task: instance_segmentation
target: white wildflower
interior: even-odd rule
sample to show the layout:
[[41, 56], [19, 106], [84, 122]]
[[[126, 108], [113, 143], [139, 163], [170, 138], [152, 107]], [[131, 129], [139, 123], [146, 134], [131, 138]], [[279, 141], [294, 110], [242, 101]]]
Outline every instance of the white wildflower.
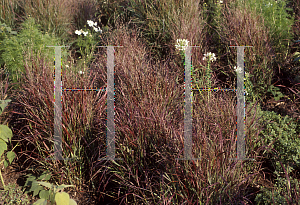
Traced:
[[84, 72], [80, 71], [79, 70], [79, 74], [84, 74]]
[[84, 32], [83, 33], [85, 37], [88, 33], [88, 31]]
[[243, 72], [242, 71], [242, 68], [238, 66], [238, 68], [235, 67], [237, 66], [234, 66], [234, 70], [239, 73]]
[[216, 60], [215, 54], [210, 52], [206, 54], [204, 54], [203, 60], [206, 60], [207, 58], [209, 59], [207, 60], [212, 62]]
[[175, 45], [176, 48], [180, 50], [186, 50], [186, 49], [188, 46], [189, 41], [185, 39], [177, 39], [177, 45]]
[[87, 20], [88, 25], [91, 27], [94, 25], [94, 22], [90, 20]]
[[81, 35], [81, 31], [77, 30], [76, 29], [75, 34], [80, 35]]
[[94, 27], [92, 27], [94, 28], [94, 31], [99, 32], [99, 30], [102, 34], [102, 31], [99, 26], [98, 28]]

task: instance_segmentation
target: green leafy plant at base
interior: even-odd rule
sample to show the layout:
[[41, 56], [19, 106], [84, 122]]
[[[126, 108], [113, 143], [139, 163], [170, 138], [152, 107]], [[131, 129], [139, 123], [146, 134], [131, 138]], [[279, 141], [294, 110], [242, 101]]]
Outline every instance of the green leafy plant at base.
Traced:
[[[36, 201], [33, 205], [47, 205], [47, 204], [49, 200], [51, 204], [62, 205], [77, 205], [77, 204], [74, 200], [70, 198], [69, 194], [65, 192], [63, 192], [63, 189], [68, 187], [72, 187], [75, 185], [63, 185], [65, 184], [59, 185], [54, 185], [48, 182], [42, 181], [37, 181], [35, 177], [30, 174], [29, 174], [25, 184], [24, 186], [31, 186], [30, 190], [29, 191], [25, 191], [25, 193], [32, 192], [33, 190], [33, 196], [35, 196], [39, 194], [40, 199]], [[45, 172], [37, 179], [40, 180], [48, 180], [52, 177], [49, 173]], [[45, 190], [44, 187], [50, 188], [48, 189], [50, 190]]]
[[[8, 141], [10, 141], [12, 137], [13, 136], [12, 131], [7, 125], [0, 125], [0, 161], [0, 166], [3, 162], [5, 168], [10, 164], [11, 164], [15, 157], [16, 156], [13, 150], [6, 153], [6, 158], [4, 154], [4, 153], [7, 149], [7, 145]], [[9, 99], [7, 100], [2, 100], [0, 104], [1, 109], [0, 114], [1, 115], [4, 109], [11, 100]], [[5, 184], [2, 176], [1, 169], [0, 170], [0, 175], [2, 184], [5, 190]], [[14, 149], [17, 145], [13, 148]]]
[[3, 40], [5, 35], [9, 34], [10, 35], [15, 35], [18, 33], [15, 31], [11, 31], [13, 30], [4, 23], [0, 23], [0, 38], [1, 42]]

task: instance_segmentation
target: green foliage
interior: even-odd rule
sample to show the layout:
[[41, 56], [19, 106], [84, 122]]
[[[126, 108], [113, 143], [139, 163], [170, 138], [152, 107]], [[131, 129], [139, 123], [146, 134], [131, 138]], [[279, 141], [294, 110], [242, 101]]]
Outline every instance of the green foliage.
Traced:
[[0, 23], [0, 68], [2, 63], [3, 65], [3, 60], [1, 58], [3, 51], [3, 49], [1, 52], [1, 48], [3, 45], [3, 43], [2, 43], [5, 38], [7, 38], [7, 36], [14, 35], [18, 34], [17, 33], [16, 31], [11, 31], [13, 30], [4, 23]]
[[[299, 58], [300, 53], [299, 52], [295, 52], [294, 55], [294, 57], [297, 57], [293, 60], [295, 61], [293, 62], [300, 61], [300, 56]], [[298, 40], [294, 42], [299, 43], [300, 41], [300, 40]]]
[[20, 12], [20, 8], [17, 1], [19, 0], [1, 0], [0, 7], [0, 21], [5, 23], [7, 25], [11, 27], [13, 27], [15, 24], [17, 17]]
[[251, 76], [249, 73], [245, 72], [245, 79], [244, 84], [246, 95], [245, 100], [248, 102], [254, 102], [256, 101], [256, 97], [253, 91], [253, 85], [250, 79], [250, 75]]
[[[283, 117], [277, 114], [273, 111], [271, 112], [267, 111], [263, 111], [261, 115], [263, 117], [258, 121], [266, 128], [259, 134], [263, 139], [264, 144], [268, 146], [270, 145], [270, 149], [274, 149], [274, 153], [272, 153], [271, 157], [272, 162], [274, 166], [277, 171], [283, 171], [280, 164], [278, 160], [280, 160], [285, 166], [289, 165], [288, 172], [292, 171], [295, 167], [299, 167], [300, 163], [300, 140], [298, 136], [297, 129], [297, 124], [293, 120], [293, 119], [287, 116]], [[265, 151], [265, 153], [269, 154], [269, 151]]]
[[247, 5], [249, 5], [251, 9], [259, 12], [263, 16], [264, 20], [265, 26], [269, 31], [270, 36], [272, 45], [276, 49], [276, 53], [284, 53], [287, 51], [287, 47], [289, 43], [293, 37], [291, 30], [293, 23], [294, 25], [293, 18], [286, 12], [292, 9], [286, 7], [286, 2], [283, 0], [252, 0], [248, 1], [245, 1]]
[[0, 190], [0, 201], [5, 204], [8, 205], [28, 205], [29, 203], [28, 195], [24, 194], [23, 193], [21, 187], [20, 187], [15, 184], [8, 184], [4, 190]]
[[[254, 87], [250, 79], [250, 74], [246, 72], [245, 75], [245, 82], [246, 96], [247, 94], [246, 101], [249, 102], [256, 102], [256, 100], [261, 99], [263, 94], [260, 92], [254, 92]], [[280, 100], [280, 99], [285, 96], [280, 92], [280, 88], [274, 86], [274, 85], [270, 85], [272, 86], [268, 87], [267, 92], [271, 93], [276, 101]]]
[[180, 26], [179, 22], [179, 18], [183, 8], [181, 5], [183, 3], [179, 3], [174, 0], [164, 0], [159, 2], [151, 1], [130, 0], [128, 8], [130, 18], [132, 18], [131, 21], [134, 25], [137, 25], [140, 30], [142, 35], [145, 39], [149, 47], [151, 46], [151, 51], [153, 54], [153, 56], [157, 56], [158, 58], [162, 58], [162, 52], [166, 49], [163, 45], [169, 43], [172, 39], [172, 32], [179, 32], [177, 26]]
[[[54, 185], [44, 181], [38, 181], [37, 182], [36, 177], [32, 176], [34, 175], [28, 174], [28, 177], [24, 186], [31, 186], [30, 190], [24, 193], [33, 192], [33, 196], [35, 196], [39, 194], [40, 199], [36, 201], [33, 205], [46, 205], [49, 200], [51, 204], [64, 205], [68, 205], [66, 204], [72, 205], [76, 205], [77, 203], [72, 199], [70, 199], [69, 194], [65, 192], [63, 192], [63, 189], [68, 187], [72, 187], [75, 185], [63, 185], [65, 184], [59, 185]], [[40, 180], [48, 180], [52, 177], [51, 176], [49, 172], [45, 172], [37, 179]], [[48, 188], [50, 190], [45, 190], [44, 187]]]
[[[287, 201], [287, 199], [291, 199], [293, 200], [292, 204], [297, 204], [297, 203], [296, 199], [292, 199], [294, 198], [288, 193], [287, 192], [288, 180], [285, 178], [280, 177], [280, 178], [277, 179], [274, 186], [275, 189], [273, 190], [269, 188], [264, 188], [264, 187], [260, 190], [263, 192], [256, 195], [255, 201], [258, 205], [263, 204], [261, 205], [270, 204], [288, 204]], [[299, 184], [297, 180], [298, 179], [290, 179], [290, 188], [294, 187], [294, 186], [298, 187], [297, 190], [299, 190]]]
[[7, 34], [10, 35], [15, 35], [18, 33], [15, 31], [11, 31], [13, 30], [4, 23], [0, 23], [0, 39], [1, 41], [5, 39], [4, 38]]
[[[11, 75], [12, 82], [15, 83], [19, 82], [20, 77], [18, 72], [24, 72], [24, 64], [23, 60], [27, 60], [31, 57], [35, 57], [43, 55], [47, 60], [53, 59], [55, 56], [53, 48], [49, 48], [45, 46], [52, 45], [59, 45], [59, 40], [46, 34], [42, 34], [38, 26], [33, 18], [29, 18], [24, 22], [22, 24], [22, 29], [19, 34], [12, 36], [4, 36], [4, 39], [0, 42], [2, 46], [0, 46], [0, 65], [6, 64], [7, 69]], [[62, 51], [62, 58], [66, 57], [67, 53], [63, 48]], [[29, 66], [32, 64], [28, 61]]]
[[83, 33], [83, 31], [87, 32], [87, 35], [85, 35], [81, 33], [77, 39], [70, 43], [73, 44], [74, 44], [77, 51], [76, 52], [81, 54], [82, 58], [82, 59], [79, 60], [77, 64], [80, 68], [84, 67], [84, 69], [86, 68], [86, 64], [88, 64], [93, 60], [94, 56], [93, 54], [97, 45], [99, 41], [98, 33], [93, 31], [94, 30], [90, 28], [89, 30], [85, 29], [83, 30], [81, 29]]
[[[0, 164], [4, 163], [5, 168], [10, 164], [11, 164], [14, 159], [16, 156], [12, 149], [12, 151], [10, 151], [6, 152], [6, 156], [2, 154], [7, 150], [7, 143], [11, 140], [12, 136], [13, 136], [12, 131], [7, 125], [0, 125], [0, 155], [1, 159]], [[2, 100], [0, 104], [0, 109], [1, 107], [0, 114], [1, 115], [4, 109], [11, 100], [9, 99], [7, 100]], [[2, 176], [1, 169], [0, 171], [0, 175], [3, 186], [5, 189], [5, 184]]]
[[[288, 175], [296, 168], [300, 168], [300, 148], [299, 129], [299, 125], [291, 118], [287, 116], [283, 117], [279, 115], [274, 112], [266, 111], [260, 111], [260, 117], [259, 122], [265, 129], [261, 131], [259, 135], [262, 139], [264, 145], [269, 146], [270, 144], [270, 149], [264, 151], [263, 153], [264, 157], [269, 158], [275, 170], [274, 174], [278, 176], [275, 183], [275, 189], [273, 190], [265, 188], [260, 189], [263, 192], [257, 195], [255, 201], [259, 204], [280, 204], [287, 204], [286, 200], [284, 196], [291, 199], [290, 193], [287, 193], [287, 188], [288, 182], [285, 177], [285, 173], [280, 163], [281, 161]], [[297, 180], [290, 178], [290, 189], [294, 186]], [[261, 146], [263, 144], [257, 143]]]
[[[288, 51], [288, 47], [292, 40], [293, 36], [291, 29], [294, 22], [293, 18], [288, 14], [289, 8], [286, 7], [286, 2], [278, 0], [279, 1], [271, 0], [252, 0], [248, 1], [236, 1], [232, 3], [232, 6], [237, 9], [242, 8], [247, 8], [249, 12], [259, 16], [257, 17], [257, 24], [252, 28], [257, 31], [257, 35], [263, 35], [258, 28], [261, 24], [269, 37], [263, 41], [254, 48], [252, 49], [260, 49], [258, 46], [265, 45], [266, 41], [267, 39], [272, 49], [270, 52], [270, 54], [275, 57], [277, 62], [282, 62], [286, 60], [285, 58]], [[266, 93], [271, 91], [270, 88], [274, 71], [272, 68], [275, 61], [269, 56], [265, 56], [264, 53], [256, 53], [255, 60], [249, 66], [254, 68], [251, 72], [251, 80], [253, 85], [253, 89], [252, 91], [256, 100], [258, 99], [262, 102], [266, 97]], [[259, 15], [263, 19], [261, 22]], [[280, 96], [276, 96], [276, 98], [280, 98]], [[247, 59], [245, 59], [247, 66]]]
[[285, 96], [280, 92], [280, 88], [276, 87], [275, 87], [272, 85], [271, 85], [268, 90], [268, 92], [271, 92], [274, 97], [275, 101], [277, 101], [281, 99], [281, 98]]

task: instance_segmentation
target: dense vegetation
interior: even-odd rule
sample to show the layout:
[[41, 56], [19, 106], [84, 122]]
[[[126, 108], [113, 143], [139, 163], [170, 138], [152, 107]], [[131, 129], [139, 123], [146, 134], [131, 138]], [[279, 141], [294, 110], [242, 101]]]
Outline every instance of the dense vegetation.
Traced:
[[[1, 117], [0, 137], [1, 171], [0, 201], [10, 204], [29, 204], [38, 200], [41, 204], [47, 200], [53, 204], [118, 204], [296, 204], [300, 199], [299, 181], [300, 177], [300, 105], [299, 39], [300, 31], [300, 0], [289, 1], [277, 0], [226, 0], [222, 1], [210, 0], [113, 0], [0, 0], [0, 56], [1, 76], [0, 80]], [[107, 93], [100, 91], [63, 91], [62, 129], [63, 137], [62, 141], [63, 157], [71, 160], [46, 160], [53, 157], [54, 113], [54, 48], [49, 45], [70, 45], [62, 50], [62, 74], [63, 88], [105, 88], [107, 84], [107, 48], [98, 46], [116, 45], [114, 55], [115, 109], [115, 135], [116, 157], [123, 161], [100, 161], [106, 154], [106, 101]], [[236, 93], [231, 91], [215, 91], [195, 90], [202, 88], [222, 88], [235, 89], [237, 78], [237, 48], [231, 45], [253, 46], [245, 48], [245, 130], [246, 156], [255, 160], [230, 160], [236, 157]], [[192, 78], [193, 156], [202, 160], [188, 161], [175, 160], [183, 156], [184, 136], [185, 52], [181, 49], [186, 45], [192, 46]], [[15, 177], [10, 177], [10, 171], [19, 174], [17, 182], [8, 183]]]

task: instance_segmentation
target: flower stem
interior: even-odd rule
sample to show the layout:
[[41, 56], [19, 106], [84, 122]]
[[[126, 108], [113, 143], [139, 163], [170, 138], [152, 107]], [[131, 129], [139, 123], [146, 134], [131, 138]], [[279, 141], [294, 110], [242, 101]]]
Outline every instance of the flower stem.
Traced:
[[206, 71], [207, 81], [206, 80], [207, 84], [206, 84], [209, 90], [207, 90], [208, 92], [208, 101], [210, 97], [210, 96], [211, 80], [210, 82], [211, 76], [210, 65], [210, 61], [208, 61], [208, 66]]

